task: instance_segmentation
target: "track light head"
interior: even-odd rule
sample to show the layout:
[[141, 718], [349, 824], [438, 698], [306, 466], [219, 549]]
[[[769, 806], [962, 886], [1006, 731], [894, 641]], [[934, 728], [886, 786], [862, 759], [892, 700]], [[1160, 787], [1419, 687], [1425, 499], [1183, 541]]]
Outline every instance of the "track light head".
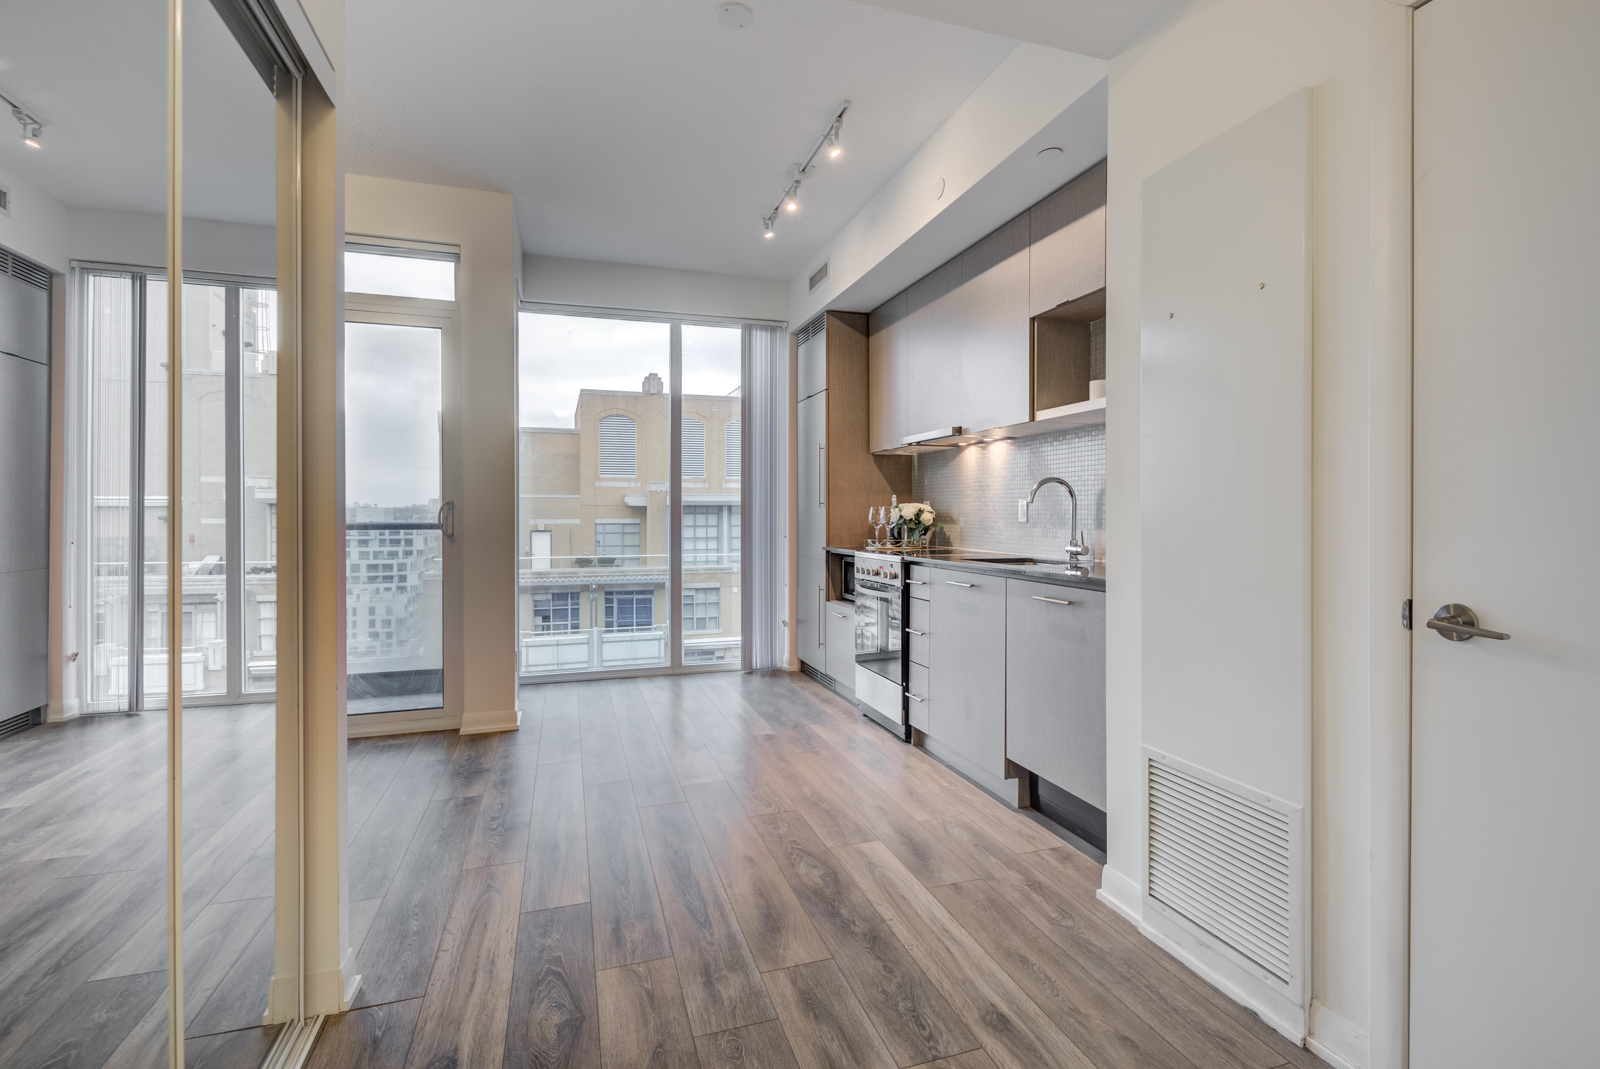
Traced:
[[827, 156], [831, 159], [837, 159], [842, 153], [842, 149], [837, 134], [831, 134], [827, 139]]
[[38, 125], [34, 125], [31, 127], [24, 127], [22, 139], [25, 145], [36, 149], [40, 147], [39, 138], [43, 128]]
[[21, 136], [23, 143], [35, 149], [40, 147], [39, 139], [42, 132], [42, 125], [20, 107], [13, 104], [11, 111], [13, 118], [18, 122], [21, 129]]
[[791, 186], [784, 198], [783, 206], [786, 211], [793, 212], [797, 210], [798, 206], [797, 195], [800, 184], [797, 180]]

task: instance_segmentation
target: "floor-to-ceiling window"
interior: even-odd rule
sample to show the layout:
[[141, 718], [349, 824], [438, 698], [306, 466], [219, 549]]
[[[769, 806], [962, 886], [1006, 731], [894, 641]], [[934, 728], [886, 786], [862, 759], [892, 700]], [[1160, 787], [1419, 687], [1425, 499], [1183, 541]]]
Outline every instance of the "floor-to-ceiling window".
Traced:
[[156, 273], [95, 268], [80, 271], [82, 332], [90, 378], [90, 557], [91, 635], [88, 698], [95, 711], [165, 706], [170, 656], [179, 658], [184, 698], [224, 702], [271, 692], [275, 684], [276, 628], [276, 295], [270, 284], [188, 277], [183, 292], [183, 440], [182, 614], [177, 653], [168, 648], [167, 503], [167, 280]]
[[741, 662], [740, 615], [741, 578], [742, 332], [738, 325], [687, 323], [659, 319], [527, 310], [519, 323], [519, 644], [521, 673], [528, 679], [613, 671], [666, 670], [681, 666], [738, 667]]

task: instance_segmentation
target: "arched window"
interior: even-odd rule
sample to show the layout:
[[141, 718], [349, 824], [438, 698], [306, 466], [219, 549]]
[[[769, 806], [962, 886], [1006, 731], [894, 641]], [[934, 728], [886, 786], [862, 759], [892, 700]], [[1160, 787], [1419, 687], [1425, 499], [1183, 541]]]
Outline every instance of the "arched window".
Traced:
[[682, 478], [705, 479], [705, 424], [698, 419], [684, 418], [682, 422]]
[[637, 461], [636, 424], [632, 418], [625, 415], [614, 414], [601, 417], [599, 424], [599, 475], [603, 478], [631, 478], [637, 475]]
[[741, 479], [742, 461], [742, 419], [728, 422], [725, 431], [725, 479]]

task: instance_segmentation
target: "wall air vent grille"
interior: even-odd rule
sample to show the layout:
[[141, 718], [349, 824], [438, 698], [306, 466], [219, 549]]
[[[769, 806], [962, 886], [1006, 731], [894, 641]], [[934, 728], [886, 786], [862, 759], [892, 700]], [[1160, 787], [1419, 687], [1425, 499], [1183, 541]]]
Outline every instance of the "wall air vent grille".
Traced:
[[814, 291], [821, 283], [827, 279], [829, 266], [825, 261], [816, 271], [809, 276], [809, 290]]
[[0, 247], [0, 274], [7, 274], [25, 283], [47, 291], [50, 287], [50, 271], [46, 268]]
[[1148, 759], [1149, 897], [1223, 943], [1240, 955], [1287, 983], [1295, 972], [1297, 912], [1294, 901], [1298, 882], [1294, 868], [1296, 810], [1235, 792], [1156, 758]]
[[826, 313], [819, 313], [816, 317], [802, 326], [796, 333], [798, 343], [802, 344], [823, 333], [826, 322]]

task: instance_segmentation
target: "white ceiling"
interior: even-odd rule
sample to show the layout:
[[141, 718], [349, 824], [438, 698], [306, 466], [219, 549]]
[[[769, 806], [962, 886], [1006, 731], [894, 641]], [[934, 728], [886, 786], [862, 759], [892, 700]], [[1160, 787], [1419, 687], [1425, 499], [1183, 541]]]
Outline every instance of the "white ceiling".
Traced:
[[[25, 147], [8, 109], [0, 108], [0, 164], [69, 206], [164, 212], [166, 204], [166, 0], [75, 0], [71, 2], [0, 0], [0, 90], [14, 96], [45, 125], [39, 150]], [[185, 0], [185, 214], [190, 217], [271, 224], [274, 217], [274, 107], [271, 95], [207, 0]]]
[[1129, 45], [1160, 14], [1181, 0], [862, 0], [873, 5], [1099, 58], [1108, 60]]
[[[514, 193], [525, 252], [772, 278], [790, 278], [844, 224], [1014, 48], [1012, 39], [845, 0], [747, 0], [755, 20], [746, 30], [724, 30], [713, 17], [718, 0], [456, 0], [348, 0], [341, 123], [347, 171]], [[844, 129], [844, 154], [803, 187], [799, 212], [780, 221], [776, 238], [763, 240], [759, 223], [784, 190], [786, 169], [811, 149], [842, 99], [854, 101]]]

